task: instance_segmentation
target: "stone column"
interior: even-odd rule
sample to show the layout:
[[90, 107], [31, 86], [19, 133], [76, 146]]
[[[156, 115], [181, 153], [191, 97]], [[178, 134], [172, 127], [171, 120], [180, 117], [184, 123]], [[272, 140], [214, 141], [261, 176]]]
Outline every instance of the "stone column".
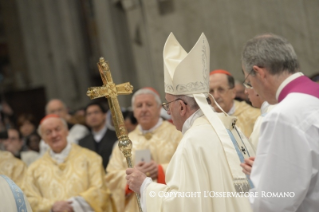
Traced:
[[21, 26], [23, 37], [23, 45], [28, 62], [27, 67], [31, 82], [32, 87], [41, 86], [45, 86], [48, 99], [55, 98], [61, 98], [70, 108], [75, 109], [86, 104], [89, 100], [86, 96], [86, 90], [89, 85], [88, 64], [85, 43], [83, 36], [80, 16], [79, 11], [79, 1], [74, 0], [39, 1], [27, 0], [16, 0]]

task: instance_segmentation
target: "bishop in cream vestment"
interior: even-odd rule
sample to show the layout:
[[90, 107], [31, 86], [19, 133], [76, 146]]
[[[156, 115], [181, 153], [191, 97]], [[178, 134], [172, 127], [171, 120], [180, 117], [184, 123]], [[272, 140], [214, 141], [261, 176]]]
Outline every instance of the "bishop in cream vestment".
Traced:
[[88, 203], [95, 212], [99, 212], [106, 211], [106, 207], [110, 206], [109, 194], [104, 181], [104, 171], [102, 165], [102, 158], [95, 153], [91, 151], [74, 144], [68, 144], [72, 146], [69, 154], [63, 163], [59, 164], [50, 156], [50, 152], [48, 150], [41, 158], [36, 161], [28, 168], [27, 175], [25, 179], [25, 192], [27, 197], [34, 212], [46, 212], [50, 210], [54, 202], [61, 200], [67, 200], [73, 197], [80, 196]]
[[[152, 133], [152, 137], [148, 140], [142, 133], [140, 126], [137, 126], [135, 130], [129, 133], [129, 139], [133, 142], [132, 155], [132, 160], [134, 164], [135, 158], [135, 151], [138, 150], [149, 149], [151, 153], [153, 160], [160, 165], [164, 173], [166, 172], [166, 168], [172, 157], [175, 151], [182, 136], [180, 132], [176, 130], [175, 126], [170, 123], [166, 121], [158, 120], [162, 122], [159, 127], [155, 129]], [[126, 176], [125, 171], [128, 167], [125, 158], [119, 148], [115, 147], [112, 154], [111, 159], [107, 168], [107, 174], [106, 176], [107, 184], [112, 193], [112, 196], [116, 206], [118, 212], [138, 212], [138, 208], [136, 198], [134, 194], [128, 191], [127, 183], [125, 178]], [[165, 183], [165, 179], [164, 181], [161, 183]]]
[[111, 211], [111, 202], [109, 193], [104, 180], [105, 173], [103, 169], [101, 157], [92, 151], [81, 147], [75, 144], [68, 143], [67, 138], [68, 133], [66, 121], [56, 115], [52, 114], [43, 118], [38, 130], [43, 139], [51, 148], [39, 159], [29, 166], [24, 182], [26, 195], [34, 212], [44, 212], [71, 211], [80, 212], [93, 211], [98, 212]]

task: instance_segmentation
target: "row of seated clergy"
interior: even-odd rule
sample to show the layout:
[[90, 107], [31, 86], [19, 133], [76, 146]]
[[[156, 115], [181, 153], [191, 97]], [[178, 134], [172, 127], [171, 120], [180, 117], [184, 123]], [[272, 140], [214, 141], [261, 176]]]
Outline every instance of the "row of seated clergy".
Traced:
[[[125, 179], [126, 161], [122, 154], [118, 148], [114, 148], [110, 162], [107, 168], [106, 182], [108, 189], [104, 181], [104, 171], [100, 164], [102, 163], [101, 157], [91, 151], [80, 147], [75, 144], [68, 144], [66, 140], [67, 133], [67, 129], [63, 120], [55, 115], [49, 115], [42, 120], [39, 130], [43, 138], [49, 145], [52, 148], [44, 154], [43, 157], [30, 166], [25, 179], [24, 189], [34, 211], [60, 210], [64, 209], [68, 210], [72, 208], [76, 211], [86, 210], [103, 211], [112, 211], [116, 206], [117, 211], [139, 211], [134, 196], [128, 187]], [[138, 127], [128, 135], [134, 143], [132, 153], [134, 163], [136, 150], [149, 149], [153, 160], [149, 163], [142, 162], [134, 165], [158, 183], [165, 183], [165, 171], [167, 166], [177, 147], [182, 135], [171, 123], [164, 121], [160, 118], [161, 101], [157, 92], [149, 88], [142, 88], [133, 95], [132, 102], [134, 114], [139, 123]], [[111, 190], [115, 204], [112, 204], [112, 200], [108, 188]], [[72, 203], [67, 202], [71, 199]]]
[[[151, 162], [140, 162], [136, 161], [135, 167], [153, 179], [154, 182], [165, 184], [165, 173], [167, 166], [175, 152], [182, 137], [181, 132], [176, 130], [176, 127], [169, 122], [165, 121], [160, 118], [161, 102], [159, 95], [156, 90], [148, 87], [139, 90], [132, 96], [132, 105], [134, 114], [139, 124], [128, 136], [133, 143], [132, 152], [132, 162], [135, 163], [136, 151], [138, 150], [149, 149], [152, 157]], [[126, 170], [128, 167], [125, 159], [119, 148], [114, 148], [112, 154], [110, 161], [107, 168], [106, 180], [108, 187], [111, 191], [118, 212], [137, 212], [139, 211], [135, 195], [128, 187], [126, 179]]]
[[[110, 193], [105, 184], [105, 172], [101, 166], [102, 162], [101, 157], [91, 151], [76, 145], [67, 142], [67, 129], [65, 121], [56, 115], [48, 115], [41, 121], [39, 132], [50, 148], [41, 158], [32, 164], [26, 172], [19, 175], [21, 178], [25, 175], [24, 184], [20, 186], [25, 192], [34, 211], [49, 211], [70, 210], [79, 211], [79, 208], [85, 207], [83, 211], [89, 210], [100, 211], [112, 211], [115, 207], [111, 200]], [[150, 164], [149, 168], [157, 168], [154, 173], [154, 169], [150, 170], [151, 175], [154, 179], [158, 177], [158, 182], [165, 183], [164, 173], [167, 165], [175, 151], [182, 136], [180, 132], [176, 130], [174, 125], [160, 118], [160, 112], [161, 104], [159, 94], [147, 88], [136, 93], [133, 98], [135, 108], [134, 114], [138, 119], [141, 124], [135, 131], [128, 135], [134, 141], [133, 158], [135, 150], [149, 148], [151, 153], [153, 161]], [[114, 152], [114, 158], [119, 157], [125, 164], [125, 159], [116, 147]], [[112, 190], [113, 198], [118, 200], [116, 193]], [[127, 190], [127, 197], [132, 197], [131, 192]], [[91, 108], [96, 109], [98, 105], [91, 104]], [[128, 166], [122, 165], [124, 171]], [[141, 168], [146, 167], [139, 163]], [[14, 160], [19, 161], [9, 154]], [[136, 204], [133, 199], [131, 203]], [[68, 203], [69, 199], [73, 203]], [[95, 110], [92, 114], [96, 114]]]

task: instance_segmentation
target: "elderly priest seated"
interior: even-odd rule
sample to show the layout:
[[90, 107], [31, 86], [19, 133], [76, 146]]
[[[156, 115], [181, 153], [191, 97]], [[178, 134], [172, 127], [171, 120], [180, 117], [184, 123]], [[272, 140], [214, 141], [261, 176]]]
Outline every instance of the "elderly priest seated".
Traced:
[[97, 212], [108, 211], [112, 211], [111, 206], [111, 201], [109, 191], [105, 185], [104, 174], [101, 157], [95, 153], [87, 149], [81, 147], [75, 144], [71, 144], [67, 142], [68, 130], [66, 122], [56, 115], [47, 115], [41, 122], [38, 130], [43, 139], [51, 148], [38, 160], [29, 167], [25, 181], [25, 192], [27, 197], [34, 212], [54, 212], [58, 211], [69, 212], [76, 212], [93, 211]]

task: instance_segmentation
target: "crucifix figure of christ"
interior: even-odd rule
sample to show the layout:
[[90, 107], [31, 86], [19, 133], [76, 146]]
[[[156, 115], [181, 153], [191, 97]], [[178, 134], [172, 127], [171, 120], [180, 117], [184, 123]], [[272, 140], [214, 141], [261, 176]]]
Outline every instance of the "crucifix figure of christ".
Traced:
[[[127, 130], [126, 130], [123, 117], [117, 97], [119, 95], [131, 94], [133, 90], [133, 86], [129, 82], [117, 85], [113, 81], [110, 70], [109, 65], [102, 56], [97, 64], [103, 83], [103, 87], [92, 87], [88, 88], [87, 95], [90, 99], [94, 99], [102, 97], [106, 97], [108, 100], [109, 107], [111, 111], [113, 123], [116, 130], [116, 133], [119, 140], [118, 145], [121, 151], [126, 159], [128, 167], [132, 169], [132, 162], [131, 155], [132, 143], [128, 136]], [[140, 212], [142, 212], [139, 195], [137, 193], [136, 195]]]

